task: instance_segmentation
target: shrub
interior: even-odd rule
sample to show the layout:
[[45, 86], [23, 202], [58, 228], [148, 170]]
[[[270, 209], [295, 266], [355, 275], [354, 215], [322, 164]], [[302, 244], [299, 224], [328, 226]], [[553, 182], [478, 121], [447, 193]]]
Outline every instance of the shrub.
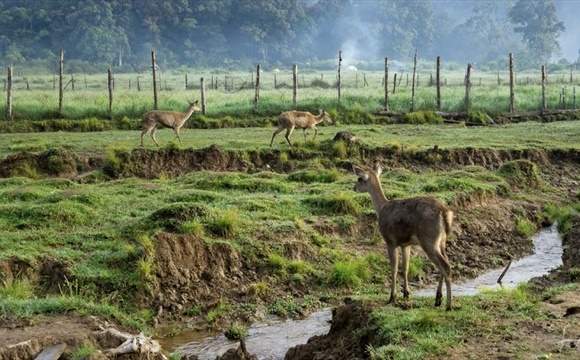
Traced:
[[175, 203], [159, 209], [153, 212], [149, 217], [149, 218], [154, 225], [159, 226], [169, 231], [176, 231], [180, 230], [183, 223], [193, 220], [199, 221], [205, 218], [209, 212], [207, 207], [199, 204], [191, 203]]
[[185, 234], [188, 234], [193, 235], [197, 237], [202, 237], [204, 233], [204, 229], [203, 224], [198, 221], [194, 219], [186, 222], [181, 225], [181, 232]]
[[248, 336], [248, 332], [247, 328], [243, 325], [238, 323], [234, 323], [224, 332], [224, 336], [228, 339], [232, 341], [236, 341], [241, 340], [246, 337]]
[[414, 124], [442, 124], [444, 119], [439, 115], [432, 111], [419, 111], [415, 112], [411, 112], [404, 115], [403, 120], [405, 123]]
[[207, 226], [208, 230], [213, 234], [221, 237], [230, 238], [237, 234], [240, 227], [241, 221], [238, 212], [232, 209], [216, 213], [210, 220]]
[[34, 296], [34, 290], [32, 285], [29, 281], [25, 280], [13, 280], [15, 281], [5, 283], [5, 285], [0, 288], [0, 298], [24, 299], [28, 299]]
[[348, 148], [347, 144], [343, 141], [336, 141], [338, 142], [334, 142], [332, 146], [333, 154], [337, 157], [342, 159], [347, 157], [348, 155]]
[[364, 261], [359, 260], [357, 261], [340, 261], [335, 263], [332, 267], [329, 278], [329, 281], [332, 285], [340, 287], [352, 287], [360, 285], [364, 281], [368, 280], [370, 277], [370, 272], [368, 268], [368, 264]]
[[312, 266], [308, 263], [304, 261], [300, 260], [293, 260], [289, 262], [288, 261], [287, 268], [289, 273], [294, 274], [307, 274], [313, 272], [313, 270]]
[[470, 112], [468, 115], [468, 121], [471, 123], [483, 125], [487, 125], [492, 124], [494, 123], [493, 119], [486, 113], [478, 111], [474, 111], [476, 112]]
[[516, 232], [520, 235], [525, 237], [529, 237], [533, 235], [537, 230], [536, 225], [526, 218], [521, 218], [521, 217], [516, 219]]

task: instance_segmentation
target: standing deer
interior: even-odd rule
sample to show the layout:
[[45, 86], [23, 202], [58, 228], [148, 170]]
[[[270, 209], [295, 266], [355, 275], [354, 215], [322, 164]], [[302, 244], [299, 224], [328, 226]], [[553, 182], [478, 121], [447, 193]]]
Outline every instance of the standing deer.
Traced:
[[291, 146], [290, 137], [295, 128], [303, 129], [304, 139], [306, 143], [306, 129], [314, 129], [315, 133], [314, 134], [313, 140], [315, 140], [318, 131], [316, 125], [324, 121], [333, 124], [334, 122], [330, 117], [327, 112], [321, 109], [318, 115], [314, 115], [310, 112], [296, 111], [288, 111], [280, 114], [278, 120], [278, 127], [273, 133], [270, 145], [271, 148], [275, 137], [277, 135], [285, 129], [286, 131], [285, 137], [290, 147]]
[[451, 270], [446, 251], [446, 243], [451, 231], [453, 219], [453, 212], [446, 207], [442, 202], [432, 197], [420, 197], [398, 200], [387, 200], [382, 190], [380, 179], [382, 169], [378, 164], [374, 170], [354, 166], [353, 169], [358, 178], [353, 191], [362, 192], [369, 192], [378, 218], [380, 232], [386, 242], [391, 268], [391, 286], [389, 303], [396, 301], [396, 285], [398, 273], [398, 257], [397, 248], [401, 247], [404, 276], [403, 281], [403, 295], [406, 300], [409, 296], [408, 277], [410, 254], [410, 246], [419, 244], [429, 258], [440, 271], [440, 276], [435, 299], [435, 306], [440, 306], [442, 301], [442, 284], [445, 279], [447, 294], [446, 310], [451, 310]]
[[157, 146], [160, 146], [155, 136], [155, 132], [158, 125], [173, 129], [174, 132], [180, 143], [182, 143], [179, 132], [185, 123], [191, 116], [194, 112], [200, 112], [201, 110], [198, 106], [199, 100], [190, 103], [186, 113], [170, 111], [160, 111], [156, 110], [148, 112], [143, 116], [141, 139], [141, 146], [144, 146], [143, 141], [144, 134], [149, 134]]

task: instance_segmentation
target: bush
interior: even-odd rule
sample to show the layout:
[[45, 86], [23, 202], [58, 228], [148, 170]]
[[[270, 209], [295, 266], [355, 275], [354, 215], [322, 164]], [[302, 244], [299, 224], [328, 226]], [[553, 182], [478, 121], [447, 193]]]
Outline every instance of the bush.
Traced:
[[357, 261], [340, 261], [335, 263], [332, 267], [329, 278], [329, 281], [332, 285], [340, 287], [352, 287], [360, 285], [364, 281], [368, 280], [370, 277], [370, 272], [366, 261], [359, 260]]
[[405, 123], [414, 124], [442, 124], [444, 119], [439, 115], [432, 111], [419, 111], [415, 112], [411, 112], [404, 115], [403, 120]]
[[520, 235], [528, 238], [529, 237], [536, 233], [537, 229], [536, 225], [526, 218], [517, 218], [516, 221], [516, 232]]
[[224, 332], [224, 336], [228, 339], [232, 341], [238, 341], [243, 339], [248, 336], [248, 332], [246, 327], [243, 325], [238, 323], [234, 323]]
[[209, 213], [208, 208], [202, 205], [193, 203], [175, 203], [157, 210], [152, 213], [149, 218], [154, 225], [159, 226], [169, 231], [179, 231], [183, 223], [193, 220], [200, 221], [206, 217]]
[[474, 111], [476, 112], [470, 112], [468, 115], [468, 121], [471, 123], [483, 125], [487, 125], [494, 124], [494, 122], [492, 118], [486, 113], [478, 111]]
[[217, 213], [212, 217], [207, 225], [208, 230], [213, 234], [221, 237], [230, 238], [236, 235], [240, 227], [241, 221], [238, 212], [232, 209]]
[[182, 233], [192, 235], [198, 237], [202, 237], [204, 233], [204, 229], [203, 224], [198, 221], [194, 219], [186, 222], [181, 225], [181, 231]]

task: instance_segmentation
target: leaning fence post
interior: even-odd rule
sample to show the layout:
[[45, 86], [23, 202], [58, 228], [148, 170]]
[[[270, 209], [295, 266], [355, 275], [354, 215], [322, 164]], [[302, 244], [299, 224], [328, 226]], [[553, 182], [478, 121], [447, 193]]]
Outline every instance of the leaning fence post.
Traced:
[[440, 72], [440, 64], [441, 64], [440, 60], [440, 56], [437, 56], [436, 61], [436, 96], [437, 110], [441, 112], [441, 91]]
[[397, 79], [397, 73], [394, 74], [393, 84], [393, 88], [392, 93], [394, 94], [396, 93]]
[[470, 93], [471, 83], [470, 78], [472, 66], [470, 63], [467, 66], [467, 68], [465, 80], [465, 109], [468, 114], [470, 110]]
[[293, 84], [293, 106], [295, 110], [297, 106], [297, 87], [298, 85], [297, 80], [298, 82], [297, 75], [297, 65], [295, 64], [293, 64], [293, 70], [292, 74]]
[[337, 87], [338, 103], [340, 103], [341, 99], [341, 70], [342, 56], [342, 52], [343, 51], [339, 50], [338, 57], [337, 80]]
[[188, 75], [189, 74], [185, 73], [185, 83], [184, 87], [185, 85], [185, 90], [187, 90], [189, 86], [188, 85]]
[[109, 97], [108, 108], [109, 117], [112, 119], [112, 109], [113, 97], [112, 78], [112, 71], [110, 65], [107, 71], [108, 97]]
[[415, 83], [416, 75], [417, 55], [417, 51], [416, 49], [414, 56], [414, 61], [412, 79], [412, 85], [411, 104], [411, 112], [415, 111]]
[[6, 120], [12, 120], [13, 118], [12, 103], [12, 85], [13, 69], [11, 64], [7, 68], [6, 93], [7, 91], [6, 106]]
[[59, 114], [63, 115], [62, 114], [63, 104], [63, 78], [64, 58], [64, 51], [65, 50], [61, 49], [59, 59]]
[[201, 103], [202, 113], [204, 116], [206, 113], [206, 107], [205, 88], [204, 79], [202, 76], [200, 79]]
[[260, 78], [260, 64], [257, 64], [256, 69], [256, 77], [255, 88], [254, 107], [254, 111], [257, 111], [258, 107], [259, 98]]
[[547, 107], [546, 94], [546, 72], [545, 65], [541, 65], [541, 94], [542, 98], [541, 111], [543, 113], [545, 112]]
[[156, 65], [156, 54], [155, 49], [152, 49], [151, 52], [152, 73], [153, 79], [153, 88], [154, 106], [154, 110], [157, 110], [158, 108], [157, 80]]
[[511, 113], [515, 112], [515, 108], [514, 101], [515, 103], [514, 84], [514, 80], [513, 59], [513, 54], [509, 52], [509, 70], [510, 90], [509, 111]]
[[385, 111], [389, 111], [388, 94], [389, 81], [387, 80], [389, 79], [388, 75], [388, 57], [385, 57], [384, 62], [384, 109]]

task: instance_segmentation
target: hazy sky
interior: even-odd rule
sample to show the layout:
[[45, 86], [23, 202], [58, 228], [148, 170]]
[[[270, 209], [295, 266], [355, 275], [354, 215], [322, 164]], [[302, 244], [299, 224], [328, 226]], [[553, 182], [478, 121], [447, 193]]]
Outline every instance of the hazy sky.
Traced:
[[580, 48], [580, 0], [557, 0], [557, 5], [558, 15], [565, 24], [566, 28], [566, 32], [561, 35], [560, 39], [560, 43], [562, 50], [562, 55], [570, 60], [574, 60], [578, 58], [579, 54], [578, 52]]

